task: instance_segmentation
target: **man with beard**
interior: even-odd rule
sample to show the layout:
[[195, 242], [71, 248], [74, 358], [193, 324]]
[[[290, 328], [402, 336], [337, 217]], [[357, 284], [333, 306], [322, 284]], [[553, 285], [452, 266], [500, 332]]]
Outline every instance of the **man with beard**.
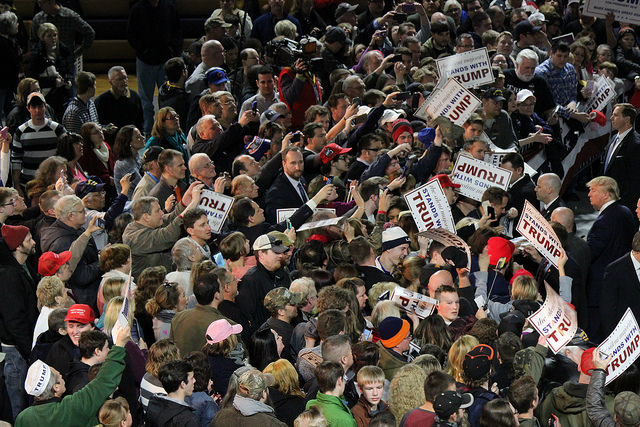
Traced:
[[505, 79], [505, 88], [512, 90], [516, 94], [523, 89], [528, 89], [536, 95], [536, 100], [535, 111], [539, 116], [547, 119], [552, 115], [555, 105], [551, 91], [545, 79], [540, 76], [535, 74], [535, 69], [538, 64], [538, 57], [536, 53], [529, 49], [524, 49], [517, 55], [515, 63], [515, 69], [508, 69], [504, 71]]
[[410, 239], [406, 232], [401, 227], [392, 227], [382, 232], [382, 253], [375, 261], [376, 267], [388, 275], [392, 276], [395, 269], [401, 264], [403, 259], [408, 255]]
[[35, 243], [28, 228], [24, 226], [3, 225], [1, 229], [2, 240], [0, 242], [0, 271], [5, 279], [0, 286], [3, 296], [0, 300], [0, 340], [2, 344], [2, 352], [6, 354], [4, 364], [4, 375], [14, 419], [25, 406], [23, 395], [23, 385], [27, 371], [27, 362], [31, 349], [32, 335], [38, 316], [34, 277], [37, 277], [36, 273], [30, 271], [26, 264], [28, 257], [35, 252]]

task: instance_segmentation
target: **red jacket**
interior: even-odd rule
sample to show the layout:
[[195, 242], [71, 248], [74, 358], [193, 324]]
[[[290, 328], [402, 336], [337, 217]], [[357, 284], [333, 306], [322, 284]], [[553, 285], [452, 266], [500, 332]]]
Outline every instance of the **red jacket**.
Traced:
[[100, 178], [104, 184], [110, 184], [110, 177], [113, 177], [115, 161], [114, 155], [109, 145], [105, 142], [109, 152], [109, 158], [106, 166], [100, 161], [93, 150], [85, 148], [83, 156], [78, 161], [87, 176], [94, 175]]

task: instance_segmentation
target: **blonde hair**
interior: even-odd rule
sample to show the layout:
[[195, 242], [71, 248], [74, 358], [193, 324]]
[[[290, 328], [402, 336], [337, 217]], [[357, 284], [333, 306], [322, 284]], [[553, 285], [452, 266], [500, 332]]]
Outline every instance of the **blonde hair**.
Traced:
[[383, 320], [388, 317], [401, 317], [399, 309], [395, 303], [391, 301], [380, 301], [374, 308], [371, 317], [371, 322], [376, 329]]
[[274, 388], [287, 395], [291, 395], [303, 397], [305, 396], [299, 385], [298, 373], [290, 362], [285, 359], [280, 359], [267, 365], [263, 371], [263, 373], [269, 373], [273, 375], [276, 381]]
[[587, 182], [586, 186], [590, 189], [594, 186], [598, 186], [602, 187], [603, 191], [608, 192], [612, 200], [619, 200], [620, 196], [618, 183], [613, 178], [606, 176], [600, 176], [594, 178]]
[[38, 301], [38, 307], [39, 309], [43, 307], [54, 308], [57, 304], [56, 297], [63, 296], [66, 291], [64, 284], [57, 276], [49, 276], [47, 277], [43, 277], [38, 284], [36, 294]]
[[118, 277], [112, 277], [105, 279], [102, 289], [104, 300], [108, 302], [115, 297], [122, 296], [122, 290], [123, 286], [126, 282], [125, 279]]
[[426, 372], [420, 367], [416, 365], [410, 364], [404, 366], [399, 370], [391, 381], [389, 389], [389, 406], [397, 421], [401, 420], [404, 414], [409, 410], [417, 407], [425, 403], [424, 383], [427, 376]]
[[45, 34], [50, 31], [53, 31], [59, 34], [59, 32], [57, 28], [54, 24], [47, 22], [45, 22], [40, 25], [37, 32], [38, 36], [39, 39], [42, 40]]
[[451, 347], [448, 354], [448, 362], [446, 372], [452, 376], [457, 382], [464, 382], [462, 377], [463, 369], [463, 364], [465, 356], [472, 348], [480, 343], [476, 337], [469, 335], [464, 335], [454, 342]]
[[524, 275], [522, 276], [518, 276], [514, 281], [512, 287], [511, 296], [512, 300], [530, 300], [534, 301], [537, 300], [538, 292], [538, 285], [536, 281], [533, 277]]
[[358, 371], [357, 376], [357, 381], [358, 385], [362, 387], [362, 386], [376, 383], [384, 383], [385, 377], [384, 371], [380, 367], [376, 366], [369, 365], [363, 367]]
[[117, 398], [105, 401], [99, 411], [98, 419], [103, 427], [119, 427], [122, 421], [125, 421], [130, 411], [129, 405], [126, 399], [122, 397], [117, 397]]
[[[118, 296], [113, 298], [108, 302], [106, 310], [104, 312], [104, 324], [103, 331], [110, 337], [112, 329], [117, 321], [119, 313], [122, 307], [124, 301], [124, 297]], [[129, 298], [129, 312], [128, 314], [129, 326], [132, 326], [134, 314], [134, 301]]]
[[161, 366], [168, 362], [181, 359], [180, 351], [175, 342], [169, 339], [162, 339], [155, 342], [149, 349], [147, 362], [145, 368], [147, 372], [156, 377], [158, 376], [158, 373]]
[[393, 282], [378, 282], [372, 286], [368, 293], [368, 301], [371, 308], [374, 309], [378, 300], [379, 296], [383, 293], [388, 290], [390, 293], [398, 285]]
[[295, 419], [293, 423], [294, 427], [327, 427], [327, 422], [323, 414], [322, 407], [315, 405], [309, 407], [309, 409], [303, 412]]

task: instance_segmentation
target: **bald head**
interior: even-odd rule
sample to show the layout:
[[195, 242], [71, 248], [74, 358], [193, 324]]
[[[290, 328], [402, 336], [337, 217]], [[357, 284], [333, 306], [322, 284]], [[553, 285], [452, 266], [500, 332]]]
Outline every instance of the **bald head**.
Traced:
[[555, 209], [552, 213], [550, 218], [552, 222], [556, 222], [560, 224], [565, 227], [568, 232], [574, 232], [574, 214], [570, 208], [564, 207], [560, 207]]
[[211, 67], [221, 67], [224, 63], [224, 52], [225, 50], [222, 44], [217, 40], [208, 40], [202, 45], [201, 50], [201, 59], [205, 66], [206, 66], [205, 70]]
[[453, 278], [450, 272], [446, 270], [440, 270], [431, 276], [428, 283], [428, 287], [429, 297], [434, 298], [435, 296], [435, 291], [442, 285], [453, 286]]
[[562, 184], [562, 182], [559, 176], [553, 173], [542, 174], [538, 179], [535, 189], [536, 195], [539, 200], [546, 204], [548, 204], [558, 197]]
[[440, 12], [436, 12], [432, 14], [430, 21], [431, 25], [432, 25], [437, 22], [441, 21], [445, 21], [443, 22], [447, 23], [447, 18], [444, 13]]

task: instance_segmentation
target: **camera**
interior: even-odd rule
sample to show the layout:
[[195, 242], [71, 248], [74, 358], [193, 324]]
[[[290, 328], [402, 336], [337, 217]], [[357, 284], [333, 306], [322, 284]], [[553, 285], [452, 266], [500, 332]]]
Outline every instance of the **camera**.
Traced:
[[272, 40], [265, 46], [266, 56], [272, 59], [275, 65], [282, 68], [292, 66], [298, 59], [302, 59], [307, 65], [308, 71], [314, 75], [322, 68], [322, 58], [313, 58], [317, 50], [317, 39], [313, 37], [307, 37], [300, 40], [300, 42], [285, 38], [278, 40]]

